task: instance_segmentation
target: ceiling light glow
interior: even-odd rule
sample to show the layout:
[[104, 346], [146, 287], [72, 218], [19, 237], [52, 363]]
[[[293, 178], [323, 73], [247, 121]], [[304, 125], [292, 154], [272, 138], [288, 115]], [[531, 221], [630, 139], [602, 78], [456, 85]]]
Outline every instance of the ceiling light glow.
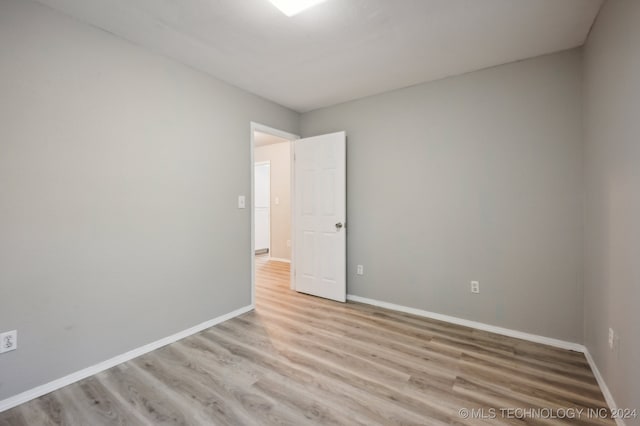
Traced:
[[290, 17], [299, 13], [327, 0], [270, 0], [270, 2], [287, 16]]

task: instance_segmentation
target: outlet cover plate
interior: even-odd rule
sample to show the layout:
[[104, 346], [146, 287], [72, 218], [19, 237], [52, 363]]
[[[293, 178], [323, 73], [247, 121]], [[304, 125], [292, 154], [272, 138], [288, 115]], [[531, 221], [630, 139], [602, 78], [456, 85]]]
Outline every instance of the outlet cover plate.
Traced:
[[0, 353], [3, 353], [15, 350], [17, 349], [17, 330], [14, 330], [0, 334]]

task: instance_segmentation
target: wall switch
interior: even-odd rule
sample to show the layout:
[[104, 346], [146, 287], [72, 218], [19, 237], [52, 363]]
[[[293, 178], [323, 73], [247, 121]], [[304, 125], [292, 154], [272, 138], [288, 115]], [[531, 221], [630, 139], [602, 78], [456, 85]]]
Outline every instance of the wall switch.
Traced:
[[364, 274], [364, 270], [363, 265], [357, 265], [357, 275], [362, 275]]
[[480, 286], [479, 281], [471, 281], [470, 284], [470, 291], [473, 293], [480, 293]]
[[17, 349], [17, 330], [14, 330], [0, 334], [0, 353], [3, 353], [15, 350]]
[[613, 349], [614, 345], [615, 335], [614, 330], [611, 328], [609, 328], [608, 336], [608, 340], [609, 348], [612, 349]]
[[291, 247], [291, 240], [286, 240], [286, 245], [287, 247]]
[[246, 206], [246, 200], [244, 195], [239, 195], [238, 198], [238, 208], [240, 209], [244, 209]]
[[279, 197], [275, 197], [275, 205], [279, 205], [280, 203]]

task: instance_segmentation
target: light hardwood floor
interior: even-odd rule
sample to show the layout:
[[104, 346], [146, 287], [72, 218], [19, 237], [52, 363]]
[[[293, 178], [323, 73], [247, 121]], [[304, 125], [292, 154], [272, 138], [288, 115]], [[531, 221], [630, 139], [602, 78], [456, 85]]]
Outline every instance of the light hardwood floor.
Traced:
[[[583, 355], [485, 332], [356, 303], [342, 304], [296, 293], [289, 289], [289, 268], [287, 263], [266, 261], [262, 256], [257, 263], [257, 306], [256, 310], [0, 414], [0, 425], [207, 425], [304, 425], [308, 424], [361, 425], [417, 424], [424, 425], [459, 424], [613, 424], [612, 420], [588, 416], [587, 409], [607, 406]], [[522, 409], [585, 409], [580, 419], [548, 419], [549, 415], [562, 416], [564, 411], [500, 411], [501, 408]], [[485, 410], [474, 412], [485, 417], [464, 419], [459, 412], [464, 408]]]

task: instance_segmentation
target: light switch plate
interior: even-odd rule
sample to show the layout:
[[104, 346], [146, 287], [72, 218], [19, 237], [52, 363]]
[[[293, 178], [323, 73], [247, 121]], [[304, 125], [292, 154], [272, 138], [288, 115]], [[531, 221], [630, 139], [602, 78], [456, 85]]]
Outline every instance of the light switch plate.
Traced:
[[246, 199], [244, 195], [239, 195], [238, 198], [238, 207], [239, 209], [243, 209], [246, 208]]

